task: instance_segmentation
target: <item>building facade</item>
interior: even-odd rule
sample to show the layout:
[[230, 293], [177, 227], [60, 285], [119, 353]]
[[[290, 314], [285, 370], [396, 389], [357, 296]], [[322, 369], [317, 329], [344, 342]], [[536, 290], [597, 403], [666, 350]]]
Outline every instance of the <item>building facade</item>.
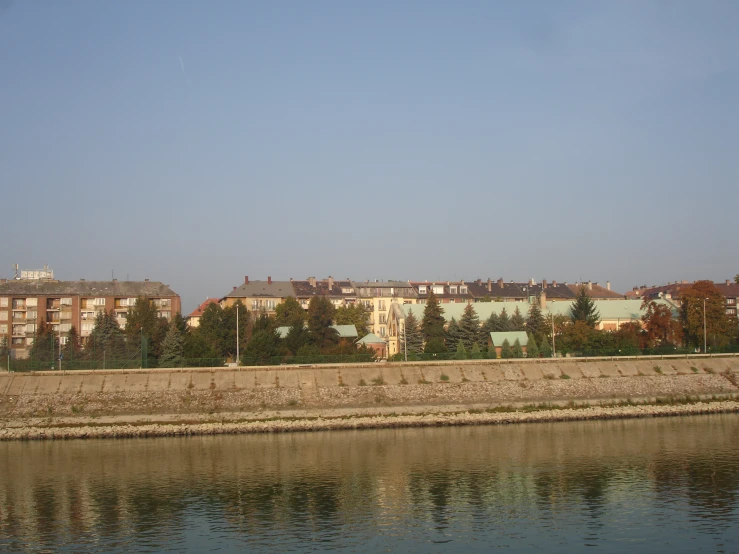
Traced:
[[147, 297], [157, 308], [158, 316], [169, 319], [181, 310], [181, 298], [165, 284], [147, 280], [138, 282], [126, 281], [58, 281], [50, 279], [24, 279], [0, 280], [0, 340], [6, 338], [10, 347], [12, 358], [27, 358], [39, 325], [49, 324], [54, 333], [60, 337], [61, 344], [65, 344], [69, 332], [74, 325], [81, 337], [89, 336], [93, 329], [97, 315], [102, 312], [113, 312], [119, 325], [124, 328], [128, 311], [140, 296]]

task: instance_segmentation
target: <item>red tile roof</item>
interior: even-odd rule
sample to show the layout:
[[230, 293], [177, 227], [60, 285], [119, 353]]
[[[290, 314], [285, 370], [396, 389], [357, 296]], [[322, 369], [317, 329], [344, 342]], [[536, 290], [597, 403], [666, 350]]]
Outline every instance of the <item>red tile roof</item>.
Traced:
[[205, 309], [211, 304], [218, 304], [220, 299], [214, 298], [207, 298], [204, 302], [199, 305], [188, 317], [201, 317]]

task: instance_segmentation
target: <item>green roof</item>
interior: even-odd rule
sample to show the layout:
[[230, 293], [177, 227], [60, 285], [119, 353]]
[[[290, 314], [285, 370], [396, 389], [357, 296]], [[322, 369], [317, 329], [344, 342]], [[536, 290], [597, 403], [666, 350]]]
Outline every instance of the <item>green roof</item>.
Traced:
[[384, 344], [385, 340], [372, 333], [369, 333], [358, 341], [357, 342], [361, 344], [380, 344], [380, 343]]
[[[354, 325], [332, 325], [331, 327], [337, 331], [340, 338], [358, 338], [358, 333]], [[290, 326], [281, 326], [276, 329], [276, 331], [281, 338], [286, 338], [290, 330]]]
[[527, 332], [521, 331], [510, 331], [508, 332], [491, 332], [490, 335], [492, 344], [497, 347], [502, 347], [504, 341], [507, 340], [512, 347], [517, 339], [522, 347], [527, 346], [528, 340]]
[[[600, 320], [625, 320], [638, 319], [645, 313], [641, 308], [642, 300], [622, 299], [614, 299], [612, 300], [594, 300], [594, 304], [600, 315]], [[481, 322], [487, 320], [493, 312], [499, 315], [505, 307], [509, 317], [513, 314], [517, 306], [524, 319], [528, 316], [530, 306], [529, 302], [479, 302], [472, 305]], [[569, 316], [571, 307], [573, 303], [571, 300], [549, 300], [547, 304], [547, 308], [541, 311], [545, 317], [549, 314]], [[454, 318], [459, 321], [467, 303], [443, 303], [439, 305], [443, 311], [443, 316], [447, 322]], [[423, 304], [404, 304], [402, 308], [406, 316], [412, 312], [418, 321], [422, 321], [425, 307]], [[678, 313], [674, 305], [662, 299], [656, 299], [655, 303], [667, 305], [671, 309], [673, 316], [677, 317]]]

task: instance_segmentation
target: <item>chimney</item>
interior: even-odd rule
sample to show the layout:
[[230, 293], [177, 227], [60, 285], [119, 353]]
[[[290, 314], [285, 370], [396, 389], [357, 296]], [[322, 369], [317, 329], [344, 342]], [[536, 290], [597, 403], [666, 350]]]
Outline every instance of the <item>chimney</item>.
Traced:
[[147, 278], [146, 277], [144, 281], [146, 282], [149, 282], [149, 279]]
[[268, 276], [268, 284], [271, 285], [272, 283], [272, 281], [271, 276]]
[[540, 304], [541, 309], [544, 310], [546, 309], [547, 298], [546, 297], [546, 293], [543, 289], [542, 291], [539, 298]]
[[552, 281], [552, 286], [556, 288], [557, 286], [557, 281], [555, 280]]
[[116, 281], [117, 283], [117, 278], [116, 280], [115, 278], [111, 281], [115, 283]]
[[730, 285], [730, 280], [728, 279], [726, 279], [725, 283], [727, 286]]
[[498, 285], [501, 289], [504, 288], [504, 282], [502, 278], [499, 278], [499, 280], [497, 282]]
[[490, 278], [488, 278], [487, 283], [487, 290], [490, 292], [492, 292], [492, 282]]
[[249, 279], [248, 275], [244, 277], [244, 284], [248, 285], [249, 283]]
[[237, 288], [235, 285], [233, 288], [233, 290], [234, 292]]
[[542, 282], [542, 290], [545, 290], [547, 287], [547, 283], [546, 279], [543, 279]]
[[588, 281], [588, 290], [591, 290], [592, 292], [592, 281]]
[[316, 287], [316, 281], [315, 277], [308, 277], [308, 280], [311, 286], [314, 288]]
[[476, 281], [478, 285], [481, 285], [482, 284], [482, 280], [481, 279], [477, 279], [477, 281]]
[[531, 286], [535, 286], [536, 284], [536, 282], [534, 278], [531, 278], [529, 282], [530, 287]]
[[607, 281], [606, 284], [606, 288], [609, 292], [611, 289], [611, 285], [610, 281]]
[[332, 276], [329, 276], [328, 279], [328, 284], [329, 290], [331, 290], [333, 289], [334, 281]]

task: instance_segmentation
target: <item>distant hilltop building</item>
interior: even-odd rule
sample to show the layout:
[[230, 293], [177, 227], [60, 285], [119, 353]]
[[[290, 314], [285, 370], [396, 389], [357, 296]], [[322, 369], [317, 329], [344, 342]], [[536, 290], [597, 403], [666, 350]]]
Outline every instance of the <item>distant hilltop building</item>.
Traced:
[[169, 319], [181, 310], [181, 298], [167, 285], [152, 281], [119, 281], [115, 279], [108, 281], [58, 281], [53, 279], [53, 272], [46, 267], [42, 270], [18, 271], [16, 265], [16, 277], [12, 280], [0, 279], [0, 340], [7, 339], [12, 358], [27, 358], [39, 325], [43, 322], [50, 324], [53, 331], [60, 337], [61, 343], [65, 345], [71, 326], [75, 327], [81, 337], [89, 336], [98, 313], [113, 311], [120, 326], [125, 327], [127, 313], [139, 296], [145, 296], [155, 304], [159, 316]]

